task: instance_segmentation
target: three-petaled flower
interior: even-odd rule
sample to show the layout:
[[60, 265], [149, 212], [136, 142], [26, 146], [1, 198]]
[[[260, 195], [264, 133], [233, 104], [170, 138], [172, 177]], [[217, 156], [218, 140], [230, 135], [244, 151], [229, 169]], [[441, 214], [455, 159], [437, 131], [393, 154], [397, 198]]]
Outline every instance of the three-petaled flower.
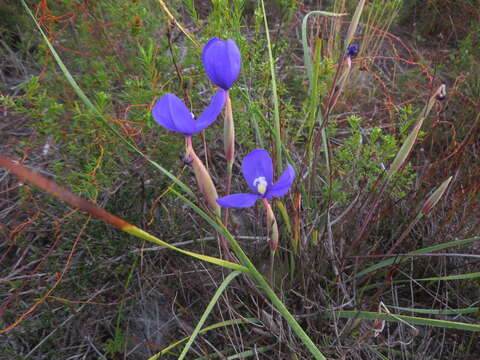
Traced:
[[273, 183], [273, 166], [271, 157], [266, 150], [260, 149], [255, 149], [248, 154], [243, 160], [242, 165], [242, 172], [247, 183], [250, 189], [253, 193], [243, 193], [230, 195], [217, 199], [217, 203], [224, 207], [230, 207], [243, 208], [252, 206], [258, 199], [264, 199], [269, 200], [273, 197], [279, 197], [285, 195], [288, 191], [293, 183], [295, 176], [294, 168], [289, 164], [280, 177], [277, 182]]
[[153, 117], [158, 124], [170, 130], [182, 133], [187, 136], [191, 136], [196, 133], [201, 131], [215, 121], [222, 110], [226, 100], [226, 91], [221, 88], [213, 97], [209, 105], [198, 118], [195, 120], [193, 115], [182, 101], [178, 97], [173, 94], [169, 93], [164, 96], [157, 101], [152, 110]]
[[232, 39], [228, 39], [224, 41], [218, 38], [212, 38], [204, 47], [202, 53], [202, 59], [204, 66], [206, 72], [211, 81], [224, 90], [229, 90], [238, 77], [241, 65], [241, 56], [238, 47]]

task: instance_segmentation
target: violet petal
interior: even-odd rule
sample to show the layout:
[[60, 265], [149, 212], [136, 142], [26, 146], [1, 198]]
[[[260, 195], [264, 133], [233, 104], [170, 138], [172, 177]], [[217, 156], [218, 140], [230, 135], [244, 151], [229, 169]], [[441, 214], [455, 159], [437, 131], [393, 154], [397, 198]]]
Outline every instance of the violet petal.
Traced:
[[237, 194], [234, 194], [220, 198], [216, 200], [219, 205], [223, 207], [231, 207], [240, 208], [251, 207], [256, 201], [260, 196], [256, 194], [241, 193]]
[[295, 172], [292, 166], [289, 163], [287, 167], [283, 172], [277, 182], [268, 187], [265, 196], [267, 199], [271, 199], [272, 196], [279, 197], [285, 195], [288, 191], [292, 185], [295, 178]]
[[226, 100], [226, 93], [224, 89], [220, 89], [213, 97], [209, 105], [203, 112], [195, 122], [195, 132], [198, 132], [202, 130], [207, 127], [216, 120], [223, 108]]
[[245, 156], [242, 163], [242, 171], [245, 179], [249, 187], [254, 193], [258, 193], [256, 183], [254, 186], [255, 180], [263, 177], [267, 183], [267, 188], [272, 184], [273, 176], [273, 167], [272, 160], [270, 156], [266, 150], [260, 149], [255, 149]]
[[157, 101], [152, 110], [152, 114], [156, 122], [160, 125], [170, 130], [180, 132], [187, 135], [192, 135], [195, 131], [192, 116], [185, 104], [177, 97], [172, 93], [167, 94]]
[[230, 89], [238, 77], [241, 65], [241, 57], [239, 49], [233, 40], [229, 39], [226, 42], [217, 38], [212, 38], [205, 46], [202, 52], [202, 60], [204, 65], [205, 71], [212, 82], [223, 89], [226, 90]]

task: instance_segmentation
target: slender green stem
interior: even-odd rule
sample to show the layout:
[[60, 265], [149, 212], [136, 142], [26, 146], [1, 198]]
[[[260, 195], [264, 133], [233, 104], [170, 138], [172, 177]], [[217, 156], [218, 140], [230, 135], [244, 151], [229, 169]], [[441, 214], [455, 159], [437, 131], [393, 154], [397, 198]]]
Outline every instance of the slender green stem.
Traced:
[[197, 336], [200, 332], [207, 318], [218, 301], [218, 300], [223, 292], [235, 277], [242, 273], [238, 271], [234, 271], [227, 276], [223, 281], [213, 296], [208, 305], [197, 324], [182, 352], [178, 358], [178, 360], [183, 360], [188, 352], [190, 348]]
[[277, 92], [277, 88], [275, 72], [275, 67], [268, 25], [265, 8], [263, 0], [261, 0], [261, 3], [264, 21], [270, 65], [270, 69], [272, 81], [272, 96], [274, 107], [274, 135], [275, 157], [276, 161], [275, 162], [277, 174], [281, 173], [282, 161], [282, 149], [281, 128], [279, 112], [279, 104]]
[[[199, 331], [199, 335], [216, 329], [221, 328], [228, 326], [244, 324], [256, 324], [260, 322], [255, 318], [236, 318], [238, 319], [233, 319], [220, 322], [206, 327]], [[166, 347], [156, 354], [146, 360], [155, 360], [159, 359], [163, 355], [167, 354], [174, 348], [188, 340], [191, 336], [184, 338], [175, 342]]]
[[242, 249], [236, 240], [220, 222], [219, 226], [223, 227], [224, 231], [227, 235], [226, 237], [229, 242], [231, 247], [243, 265], [247, 267], [251, 276], [252, 276], [258, 285], [264, 292], [271, 301], [273, 305], [281, 314], [301, 341], [302, 341], [316, 360], [326, 360], [326, 359], [290, 312], [270, 286], [266, 280], [256, 268]]

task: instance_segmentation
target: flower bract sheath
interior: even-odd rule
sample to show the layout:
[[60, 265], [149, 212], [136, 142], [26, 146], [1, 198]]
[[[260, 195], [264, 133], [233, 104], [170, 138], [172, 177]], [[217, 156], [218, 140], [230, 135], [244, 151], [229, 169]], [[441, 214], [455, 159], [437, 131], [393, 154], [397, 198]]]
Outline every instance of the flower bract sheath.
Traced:
[[279, 178], [277, 182], [273, 183], [273, 166], [271, 157], [266, 150], [260, 149], [255, 149], [248, 154], [244, 159], [242, 163], [242, 172], [247, 183], [252, 193], [246, 193], [234, 194], [217, 199], [217, 203], [224, 207], [234, 207], [239, 208], [250, 207], [255, 203], [257, 199], [265, 199], [269, 200], [273, 197], [279, 197], [285, 195], [288, 191], [293, 183], [295, 176], [294, 168], [289, 164]]
[[235, 42], [231, 38], [224, 41], [218, 38], [212, 38], [204, 47], [202, 54], [202, 59], [204, 66], [206, 72], [211, 81], [224, 90], [229, 90], [238, 77], [241, 65], [241, 57], [240, 52]]
[[214, 122], [222, 110], [226, 100], [226, 92], [221, 88], [213, 97], [209, 105], [198, 118], [195, 120], [192, 114], [184, 103], [176, 96], [170, 93], [165, 95], [156, 102], [152, 110], [152, 114], [155, 121], [160, 125], [169, 130], [179, 132], [187, 136], [190, 136], [204, 129]]

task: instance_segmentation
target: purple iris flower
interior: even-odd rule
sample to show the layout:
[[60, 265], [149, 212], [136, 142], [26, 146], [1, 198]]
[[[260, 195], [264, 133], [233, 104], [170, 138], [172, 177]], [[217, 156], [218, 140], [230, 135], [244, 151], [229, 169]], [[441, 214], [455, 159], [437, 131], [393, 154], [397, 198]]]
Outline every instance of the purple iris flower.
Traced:
[[348, 47], [346, 52], [346, 56], [353, 58], [357, 56], [359, 52], [359, 45], [357, 44], [353, 44]]
[[212, 38], [204, 47], [202, 53], [202, 59], [204, 66], [206, 72], [211, 81], [224, 90], [229, 90], [238, 77], [241, 65], [241, 57], [240, 52], [235, 42], [231, 38], [224, 41], [218, 38]]
[[222, 110], [226, 100], [226, 91], [221, 88], [213, 97], [210, 104], [196, 120], [185, 104], [176, 96], [174, 94], [168, 93], [157, 101], [152, 110], [152, 114], [155, 121], [160, 125], [170, 130], [182, 133], [187, 136], [190, 136], [201, 131], [215, 121]]
[[295, 173], [293, 168], [289, 163], [286, 169], [281, 175], [277, 182], [273, 183], [273, 167], [272, 160], [267, 151], [262, 149], [255, 149], [248, 154], [243, 160], [242, 165], [242, 172], [247, 183], [250, 189], [253, 193], [246, 193], [234, 194], [217, 199], [217, 203], [224, 207], [234, 207], [239, 208], [250, 207], [255, 203], [257, 199], [264, 199], [269, 200], [273, 197], [279, 197], [285, 195], [288, 191], [293, 183], [295, 177]]

